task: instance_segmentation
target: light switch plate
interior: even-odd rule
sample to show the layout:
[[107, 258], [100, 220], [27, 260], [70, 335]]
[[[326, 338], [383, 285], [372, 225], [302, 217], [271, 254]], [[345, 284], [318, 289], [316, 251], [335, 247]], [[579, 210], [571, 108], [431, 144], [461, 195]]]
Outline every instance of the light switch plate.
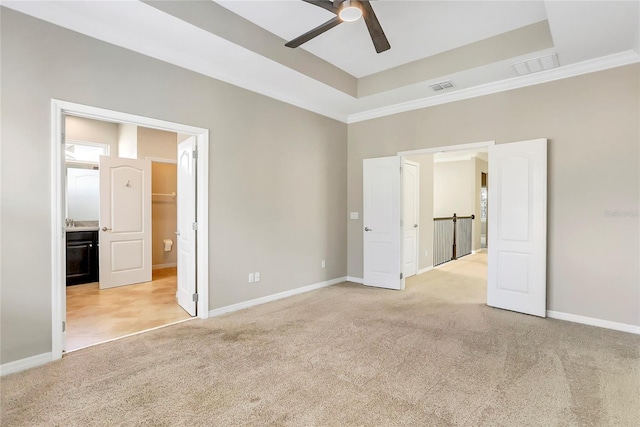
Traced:
[[255, 272], [255, 282], [259, 282], [261, 280], [260, 273], [261, 272]]
[[248, 282], [250, 283], [254, 283], [254, 274], [252, 273], [251, 272], [248, 276]]
[[357, 212], [350, 212], [350, 219], [355, 220], [357, 220], [359, 217], [359, 213]]

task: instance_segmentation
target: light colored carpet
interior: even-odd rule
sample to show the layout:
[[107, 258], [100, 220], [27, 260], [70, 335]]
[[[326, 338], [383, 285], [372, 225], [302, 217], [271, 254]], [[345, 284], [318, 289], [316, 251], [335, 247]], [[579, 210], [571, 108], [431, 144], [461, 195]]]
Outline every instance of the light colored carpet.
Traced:
[[209, 320], [195, 320], [75, 352], [60, 361], [2, 378], [2, 426], [34, 425], [84, 426], [88, 425], [319, 426], [639, 426], [640, 417], [640, 336], [488, 308], [484, 305], [486, 268], [484, 254], [467, 257], [410, 280], [405, 292], [382, 290], [346, 283]]

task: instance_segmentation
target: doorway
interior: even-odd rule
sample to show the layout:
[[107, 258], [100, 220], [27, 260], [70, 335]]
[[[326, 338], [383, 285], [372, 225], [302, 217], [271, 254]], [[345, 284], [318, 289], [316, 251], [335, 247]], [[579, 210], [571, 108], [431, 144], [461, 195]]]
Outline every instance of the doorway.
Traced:
[[208, 215], [208, 130], [200, 128], [78, 104], [52, 99], [52, 192], [53, 196], [52, 211], [52, 255], [52, 361], [61, 358], [65, 348], [66, 312], [66, 218], [65, 157], [65, 115], [74, 116], [115, 123], [121, 123], [180, 134], [192, 138], [192, 144], [199, 155], [193, 152], [193, 158], [199, 157], [200, 167], [191, 170], [195, 220], [190, 223], [195, 232], [204, 238], [192, 240], [194, 247], [192, 251], [194, 268], [193, 275], [193, 304], [199, 318], [207, 318], [209, 309], [208, 290]]
[[496, 145], [492, 142], [400, 152], [396, 156], [368, 159], [363, 161], [364, 284], [369, 286], [402, 290], [406, 286], [402, 272], [403, 262], [402, 228], [401, 174], [402, 159], [408, 155], [470, 150], [489, 147], [489, 173], [494, 183], [489, 190], [494, 209], [489, 211], [488, 239], [492, 241], [488, 255], [487, 304], [491, 306], [544, 317], [546, 313], [546, 215], [547, 139], [537, 139]]
[[[190, 205], [196, 200], [189, 196], [191, 183], [188, 178], [178, 198], [177, 155], [180, 141], [190, 137], [173, 132], [67, 115], [65, 119], [66, 205], [66, 332], [66, 352], [72, 351], [148, 329], [188, 319], [196, 313], [192, 301], [176, 300], [178, 284], [192, 275], [184, 274], [185, 262], [178, 268], [177, 257], [178, 203]], [[126, 185], [118, 185], [118, 181], [126, 178]], [[195, 215], [192, 208], [188, 216], [193, 219]]]

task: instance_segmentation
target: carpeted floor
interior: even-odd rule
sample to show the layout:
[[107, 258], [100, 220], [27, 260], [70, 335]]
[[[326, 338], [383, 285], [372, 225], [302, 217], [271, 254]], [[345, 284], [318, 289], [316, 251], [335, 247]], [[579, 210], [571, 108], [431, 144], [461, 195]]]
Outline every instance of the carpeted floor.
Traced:
[[45, 425], [76, 426], [98, 425], [307, 426], [636, 426], [640, 424], [640, 336], [488, 308], [484, 305], [486, 268], [485, 255], [473, 255], [411, 279], [403, 292], [383, 290], [346, 283], [204, 321], [195, 320], [75, 352], [57, 362], [2, 378], [2, 426]]

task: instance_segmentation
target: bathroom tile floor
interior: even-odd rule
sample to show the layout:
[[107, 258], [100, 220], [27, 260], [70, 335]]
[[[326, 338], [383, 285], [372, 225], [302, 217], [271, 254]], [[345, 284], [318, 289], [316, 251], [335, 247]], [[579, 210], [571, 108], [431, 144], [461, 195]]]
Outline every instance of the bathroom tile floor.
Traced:
[[191, 318], [176, 302], [177, 268], [156, 269], [150, 282], [100, 290], [98, 282], [66, 287], [67, 297], [67, 352], [137, 332]]

